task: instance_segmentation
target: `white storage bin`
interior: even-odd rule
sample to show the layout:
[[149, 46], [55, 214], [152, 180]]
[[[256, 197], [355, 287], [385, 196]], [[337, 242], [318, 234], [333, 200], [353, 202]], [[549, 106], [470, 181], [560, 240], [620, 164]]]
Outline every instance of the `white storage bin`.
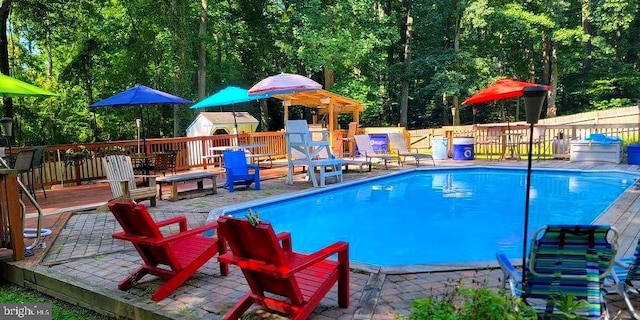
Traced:
[[575, 140], [570, 142], [570, 162], [603, 162], [619, 164], [622, 158], [622, 143], [619, 141], [608, 143], [600, 143], [595, 141], [585, 140]]

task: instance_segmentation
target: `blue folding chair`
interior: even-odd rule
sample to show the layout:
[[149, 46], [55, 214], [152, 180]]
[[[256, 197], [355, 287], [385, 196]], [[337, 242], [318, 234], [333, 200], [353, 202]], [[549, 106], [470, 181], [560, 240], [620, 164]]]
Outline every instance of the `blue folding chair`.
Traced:
[[[226, 172], [226, 181], [224, 185], [230, 192], [234, 192], [234, 187], [240, 185], [247, 187], [248, 188], [253, 182], [255, 190], [260, 190], [260, 177], [259, 166], [255, 164], [247, 164], [247, 159], [243, 150], [235, 150], [231, 151], [224, 151], [223, 154], [224, 167]], [[251, 168], [253, 172], [249, 172]]]
[[617, 259], [611, 277], [616, 287], [617, 292], [622, 296], [628, 308], [629, 314], [635, 319], [640, 319], [640, 316], [635, 309], [629, 295], [632, 294], [636, 297], [640, 294], [640, 248], [640, 241], [639, 239], [633, 257], [626, 257], [619, 259]]
[[613, 227], [606, 225], [548, 225], [539, 229], [534, 233], [528, 261], [525, 286], [521, 281], [521, 273], [516, 270], [506, 256], [501, 253], [497, 254], [498, 262], [503, 272], [503, 285], [509, 287], [513, 295], [522, 298], [525, 303], [533, 305], [532, 301], [541, 300], [547, 302], [539, 311], [543, 313], [543, 318], [550, 317], [557, 309], [557, 303], [562, 301], [562, 297], [571, 295], [577, 299], [587, 301], [586, 307], [575, 312], [589, 319], [608, 319], [608, 313], [604, 297], [604, 279], [611, 274], [617, 249], [618, 232]]

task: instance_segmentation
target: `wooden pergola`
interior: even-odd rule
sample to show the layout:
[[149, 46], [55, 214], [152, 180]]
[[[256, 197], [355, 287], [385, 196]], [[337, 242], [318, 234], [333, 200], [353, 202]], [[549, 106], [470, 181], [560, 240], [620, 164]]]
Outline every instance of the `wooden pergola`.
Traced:
[[354, 122], [359, 122], [359, 113], [364, 110], [364, 103], [326, 90], [320, 90], [299, 92], [272, 96], [283, 101], [284, 109], [284, 121], [288, 120], [288, 106], [302, 106], [312, 108], [316, 110], [313, 117], [313, 124], [317, 124], [317, 115], [327, 115], [329, 121], [326, 129], [330, 132], [338, 129], [338, 123], [337, 118], [339, 114], [352, 113]]

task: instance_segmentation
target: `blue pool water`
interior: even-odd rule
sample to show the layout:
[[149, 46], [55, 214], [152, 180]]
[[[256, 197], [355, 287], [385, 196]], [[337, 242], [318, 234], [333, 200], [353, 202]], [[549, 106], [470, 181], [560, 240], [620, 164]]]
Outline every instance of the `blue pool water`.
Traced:
[[[526, 170], [516, 169], [476, 167], [451, 169], [415, 170], [341, 185], [294, 196], [282, 197], [223, 210], [224, 215], [244, 216], [249, 208], [258, 211], [263, 221], [271, 222], [276, 231], [291, 231], [295, 251], [311, 252], [339, 240], [350, 243], [350, 260], [380, 266], [390, 266], [476, 262], [494, 260], [496, 251], [502, 251], [512, 258], [521, 257], [524, 217]], [[529, 236], [542, 225], [559, 223], [568, 224], [589, 224], [605, 211], [621, 194], [635, 182], [636, 175], [619, 172], [591, 172], [544, 170], [534, 170], [532, 174], [530, 203]]]

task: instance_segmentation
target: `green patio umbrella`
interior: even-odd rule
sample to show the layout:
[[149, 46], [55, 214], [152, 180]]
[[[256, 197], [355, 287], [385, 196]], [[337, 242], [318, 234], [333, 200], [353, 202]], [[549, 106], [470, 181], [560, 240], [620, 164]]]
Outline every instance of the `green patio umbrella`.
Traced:
[[41, 88], [19, 80], [3, 74], [0, 74], [0, 95], [4, 97], [15, 97], [38, 96], [55, 96], [56, 94]]

